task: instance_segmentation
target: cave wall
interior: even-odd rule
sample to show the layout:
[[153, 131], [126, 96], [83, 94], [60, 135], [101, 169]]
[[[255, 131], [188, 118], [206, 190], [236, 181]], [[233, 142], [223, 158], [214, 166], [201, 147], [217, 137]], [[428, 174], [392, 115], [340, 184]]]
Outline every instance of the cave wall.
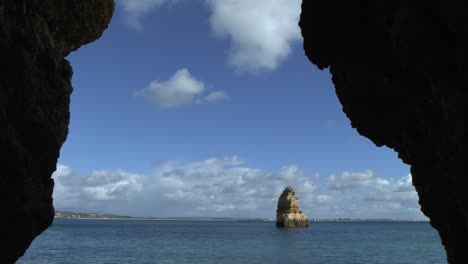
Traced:
[[[378, 146], [385, 145], [397, 151], [404, 162], [411, 165], [414, 185], [420, 198], [421, 209], [430, 219], [432, 224], [439, 232], [450, 263], [468, 263], [468, 253], [463, 252], [468, 242], [468, 180], [463, 169], [468, 162], [468, 135], [465, 126], [468, 98], [467, 86], [468, 80], [468, 7], [463, 0], [373, 0], [348, 1], [328, 0], [303, 0], [300, 26], [301, 26], [306, 54], [320, 69], [329, 68], [332, 74], [336, 92], [344, 111], [360, 134], [369, 138]], [[0, 0], [0, 153], [2, 169], [0, 174], [0, 235], [4, 246], [0, 248], [0, 263], [12, 263], [22, 255], [33, 239], [51, 224], [54, 214], [52, 202], [53, 180], [51, 176], [55, 170], [60, 148], [66, 139], [68, 132], [72, 69], [64, 57], [81, 46], [99, 38], [110, 21], [114, 8], [113, 0]]]
[[378, 146], [384, 145], [397, 151], [401, 160], [410, 165], [414, 185], [418, 193], [422, 212], [429, 217], [432, 225], [438, 231], [446, 251], [449, 263], [468, 263], [468, 180], [465, 169], [468, 164], [468, 131], [466, 124], [468, 113], [468, 3], [460, 0], [429, 0], [425, 1], [407, 0], [371, 0], [349, 1], [327, 0], [303, 0], [300, 25], [304, 39], [304, 49], [307, 56], [318, 68], [330, 70], [337, 95], [352, 126], [362, 135], [370, 139]]
[[68, 134], [70, 95], [72, 91], [71, 79], [72, 69], [65, 57], [72, 51], [100, 37], [110, 21], [114, 8], [113, 0], [0, 0], [0, 155], [1, 159], [0, 188], [0, 263], [14, 263], [25, 251], [33, 239], [47, 228], [53, 222], [54, 212], [52, 194], [54, 183], [50, 176], [55, 171], [60, 149]]

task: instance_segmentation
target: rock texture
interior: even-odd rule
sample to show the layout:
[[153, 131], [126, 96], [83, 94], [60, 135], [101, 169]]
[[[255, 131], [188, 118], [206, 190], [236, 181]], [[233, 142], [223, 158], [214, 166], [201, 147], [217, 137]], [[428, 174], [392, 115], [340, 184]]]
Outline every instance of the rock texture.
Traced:
[[298, 199], [295, 195], [294, 191], [291, 187], [287, 187], [282, 193], [278, 200], [276, 215], [277, 220], [276, 225], [277, 227], [296, 228], [301, 228], [308, 227], [308, 219], [304, 214], [299, 208], [299, 204]]
[[106, 28], [113, 14], [114, 4], [112, 0], [0, 0], [0, 155], [2, 162], [0, 181], [0, 238], [2, 246], [0, 248], [0, 263], [14, 263], [25, 251], [33, 239], [51, 224], [54, 216], [54, 210], [52, 202], [53, 181], [50, 177], [55, 170], [60, 149], [66, 138], [68, 132], [72, 69], [64, 57], [81, 46], [98, 38]]
[[400, 159], [411, 166], [411, 171], [423, 213], [430, 218], [432, 226], [437, 229], [447, 253], [449, 263], [468, 263], [468, 177], [465, 172], [468, 161], [468, 5], [466, 1], [456, 0], [403, 1], [383, 0], [341, 1], [337, 0], [303, 0], [300, 25], [304, 39], [304, 49], [309, 59], [321, 69], [330, 68], [336, 92], [344, 111], [360, 134], [370, 139], [378, 146], [385, 145], [397, 151]]

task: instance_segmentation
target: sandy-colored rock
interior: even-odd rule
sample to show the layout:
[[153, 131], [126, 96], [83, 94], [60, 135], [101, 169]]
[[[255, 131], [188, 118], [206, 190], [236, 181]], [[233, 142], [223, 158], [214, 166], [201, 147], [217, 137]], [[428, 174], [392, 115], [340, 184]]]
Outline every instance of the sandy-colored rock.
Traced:
[[277, 217], [276, 225], [277, 227], [296, 228], [301, 228], [308, 227], [308, 219], [300, 209], [298, 199], [295, 195], [294, 191], [291, 187], [287, 187], [282, 193], [278, 200], [278, 204], [276, 214], [277, 212], [276, 219]]

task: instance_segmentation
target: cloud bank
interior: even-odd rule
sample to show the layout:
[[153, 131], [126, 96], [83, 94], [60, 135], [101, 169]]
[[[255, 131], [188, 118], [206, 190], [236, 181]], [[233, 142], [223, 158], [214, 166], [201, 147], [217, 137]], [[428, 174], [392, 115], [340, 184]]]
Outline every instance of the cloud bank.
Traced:
[[220, 159], [216, 158], [190, 163], [181, 163], [174, 161], [161, 162], [153, 173], [146, 175], [119, 170], [113, 171], [101, 170], [92, 172], [88, 175], [75, 175], [71, 168], [60, 164], [53, 176], [56, 182], [54, 194], [54, 202], [57, 209], [97, 211], [132, 215], [165, 217], [176, 216], [220, 216], [243, 217], [275, 217], [277, 198], [286, 186], [293, 186], [300, 199], [301, 209], [311, 218], [332, 218], [343, 217], [366, 218], [409, 218], [424, 219], [417, 202], [418, 198], [411, 184], [411, 174], [398, 180], [379, 177], [373, 172], [354, 173], [346, 172], [321, 179], [316, 176], [312, 177], [295, 165], [288, 165], [272, 172], [250, 167], [237, 156]]

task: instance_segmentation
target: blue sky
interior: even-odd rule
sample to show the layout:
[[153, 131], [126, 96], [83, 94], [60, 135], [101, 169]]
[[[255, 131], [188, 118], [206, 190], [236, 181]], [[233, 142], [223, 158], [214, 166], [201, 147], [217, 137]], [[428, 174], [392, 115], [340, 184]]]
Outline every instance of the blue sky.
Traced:
[[201, 0], [197, 1], [177, 0], [119, 0], [113, 20], [101, 39], [68, 56], [74, 69], [70, 132], [68, 139], [62, 149], [58, 169], [54, 176], [56, 183], [54, 198], [57, 209], [96, 211], [149, 216], [235, 216], [274, 217], [276, 198], [287, 185], [292, 185], [299, 195], [303, 209], [309, 217], [367, 217], [422, 218], [414, 190], [410, 185], [409, 168], [400, 161], [392, 150], [375, 147], [369, 140], [358, 135], [342, 111], [327, 71], [320, 71], [307, 60], [302, 49], [302, 41], [297, 23], [301, 1]]

